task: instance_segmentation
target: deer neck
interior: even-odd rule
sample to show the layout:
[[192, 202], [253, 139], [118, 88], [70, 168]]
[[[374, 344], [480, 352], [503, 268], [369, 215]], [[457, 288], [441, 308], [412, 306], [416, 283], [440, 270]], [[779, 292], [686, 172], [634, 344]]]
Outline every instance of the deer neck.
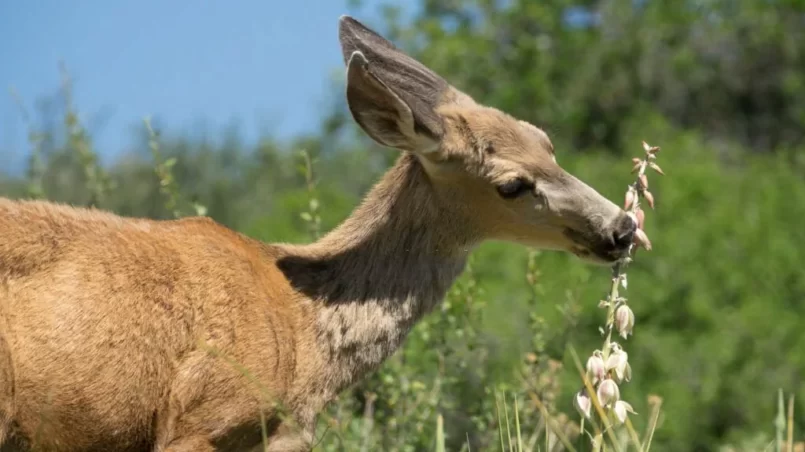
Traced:
[[376, 367], [397, 349], [413, 325], [442, 300], [450, 286], [464, 269], [466, 258], [473, 242], [471, 234], [462, 229], [466, 223], [455, 217], [448, 208], [440, 203], [423, 168], [415, 156], [406, 154], [386, 174], [347, 220], [316, 243], [302, 247], [278, 263], [296, 289], [312, 300], [315, 306], [317, 343], [330, 368], [337, 386], [346, 386]]

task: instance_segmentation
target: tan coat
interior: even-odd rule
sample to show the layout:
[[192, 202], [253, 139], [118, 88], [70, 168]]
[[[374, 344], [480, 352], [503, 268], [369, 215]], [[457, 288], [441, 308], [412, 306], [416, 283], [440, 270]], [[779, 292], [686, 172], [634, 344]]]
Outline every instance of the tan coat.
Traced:
[[0, 200], [0, 443], [2, 452], [38, 447], [44, 450], [184, 451], [243, 450], [261, 446], [261, 429], [266, 426], [271, 451], [310, 450], [316, 416], [340, 391], [374, 370], [399, 347], [412, 326], [444, 297], [473, 247], [484, 240], [509, 240], [537, 247], [569, 251], [590, 260], [609, 263], [622, 256], [632, 239], [634, 224], [619, 208], [557, 166], [549, 138], [539, 129], [491, 108], [481, 106], [352, 18], [343, 17], [338, 28], [347, 67], [347, 99], [354, 118], [369, 135], [382, 144], [402, 150], [401, 156], [348, 219], [318, 242], [303, 246], [259, 243], [203, 217], [164, 222], [120, 217], [110, 213], [42, 202]]

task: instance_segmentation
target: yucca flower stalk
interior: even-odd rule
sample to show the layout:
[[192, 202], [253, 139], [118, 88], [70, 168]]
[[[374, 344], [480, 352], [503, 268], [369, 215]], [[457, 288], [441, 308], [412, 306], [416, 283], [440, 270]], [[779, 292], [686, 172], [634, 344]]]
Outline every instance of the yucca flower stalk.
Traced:
[[[634, 240], [626, 257], [615, 263], [612, 269], [612, 278], [606, 299], [599, 301], [599, 307], [606, 310], [606, 324], [598, 329], [605, 338], [602, 348], [593, 352], [587, 360], [585, 376], [595, 393], [591, 394], [587, 385], [574, 396], [574, 405], [584, 419], [594, 419], [596, 413], [607, 418], [602, 420], [605, 425], [619, 425], [625, 423], [629, 414], [636, 414], [630, 404], [621, 398], [620, 385], [630, 381], [632, 373], [627, 354], [622, 344], [613, 339], [613, 330], [625, 341], [633, 332], [635, 317], [626, 297], [619, 291], [628, 289], [626, 268], [632, 261], [638, 248], [651, 249], [651, 243], [644, 230], [645, 211], [640, 200], [644, 200], [651, 209], [655, 207], [654, 196], [649, 190], [647, 171], [650, 169], [664, 176], [663, 170], [656, 164], [657, 154], [661, 148], [643, 142], [644, 157], [632, 159], [633, 166], [632, 173], [637, 173], [635, 181], [627, 187], [624, 202], [624, 208], [637, 224]], [[602, 410], [593, 410], [594, 399]]]

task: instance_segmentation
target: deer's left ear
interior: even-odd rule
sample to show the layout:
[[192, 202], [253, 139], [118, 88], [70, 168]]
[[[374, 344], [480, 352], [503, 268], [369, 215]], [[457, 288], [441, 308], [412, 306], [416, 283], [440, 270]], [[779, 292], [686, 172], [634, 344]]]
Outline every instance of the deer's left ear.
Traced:
[[353, 117], [366, 133], [380, 144], [414, 152], [429, 153], [437, 150], [444, 132], [442, 119], [435, 110], [451, 88], [445, 80], [417, 61], [400, 51], [390, 42], [352, 18], [343, 15], [339, 23], [339, 37], [347, 68], [347, 101]]
[[[355, 51], [349, 61], [347, 73], [347, 99], [350, 111], [355, 120], [367, 134], [380, 144], [413, 152], [429, 153], [438, 149], [441, 136], [441, 123], [433, 124], [429, 127], [422, 124], [423, 118], [427, 118], [430, 111], [422, 112], [421, 108], [416, 114], [409, 105], [387, 85], [371, 71], [369, 63], [361, 52]], [[438, 128], [432, 127], [437, 124]]]

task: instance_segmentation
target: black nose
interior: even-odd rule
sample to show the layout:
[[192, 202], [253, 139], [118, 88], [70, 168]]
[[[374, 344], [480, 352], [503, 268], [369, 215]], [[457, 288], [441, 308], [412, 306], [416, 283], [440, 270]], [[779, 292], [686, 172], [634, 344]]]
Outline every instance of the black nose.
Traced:
[[634, 220], [628, 215], [624, 214], [617, 222], [617, 224], [613, 233], [613, 240], [617, 248], [626, 248], [633, 242], [634, 236], [637, 226]]

